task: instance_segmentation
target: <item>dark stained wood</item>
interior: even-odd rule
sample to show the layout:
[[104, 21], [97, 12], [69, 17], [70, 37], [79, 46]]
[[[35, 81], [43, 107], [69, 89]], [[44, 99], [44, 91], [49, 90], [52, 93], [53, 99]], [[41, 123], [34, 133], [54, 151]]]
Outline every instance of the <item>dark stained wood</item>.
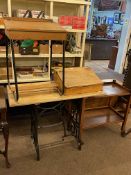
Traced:
[[119, 117], [115, 112], [108, 108], [104, 108], [106, 109], [97, 109], [89, 110], [84, 113], [84, 118], [83, 129], [97, 127], [97, 126], [106, 125], [112, 123], [119, 123], [123, 121], [122, 118]]
[[[122, 122], [121, 131], [121, 135], [124, 136], [126, 135], [126, 124], [129, 112], [131, 101], [131, 94], [129, 90], [116, 82], [116, 81], [112, 80], [114, 81], [106, 81], [103, 86], [103, 93], [102, 95], [94, 96], [86, 98], [83, 98], [82, 107], [82, 111], [81, 122], [82, 120], [81, 126], [83, 129], [90, 128], [102, 125], [107, 125], [105, 124], [113, 123]], [[119, 106], [120, 99], [126, 97], [126, 102], [124, 110], [123, 109], [119, 110], [122, 112], [121, 114], [117, 108], [117, 106]], [[92, 100], [91, 102], [89, 101]]]
[[129, 90], [125, 88], [117, 83], [113, 82], [108, 82], [110, 83], [104, 83], [103, 89], [103, 93], [107, 96], [119, 96], [130, 95], [130, 94]]
[[112, 52], [112, 46], [116, 46], [117, 44], [117, 40], [115, 39], [98, 38], [90, 38], [92, 39], [87, 39], [86, 42], [88, 44], [92, 44], [91, 56], [91, 60], [110, 60]]
[[3, 137], [5, 141], [5, 147], [4, 151], [0, 151], [0, 153], [4, 155], [6, 163], [6, 167], [9, 168], [10, 166], [10, 164], [8, 160], [8, 145], [9, 133], [9, 129], [8, 124], [6, 120], [6, 107], [5, 98], [4, 87], [0, 87], [0, 128], [2, 129]]
[[113, 69], [114, 70], [116, 62], [117, 55], [118, 51], [118, 46], [112, 46], [112, 53], [109, 63], [108, 68]]

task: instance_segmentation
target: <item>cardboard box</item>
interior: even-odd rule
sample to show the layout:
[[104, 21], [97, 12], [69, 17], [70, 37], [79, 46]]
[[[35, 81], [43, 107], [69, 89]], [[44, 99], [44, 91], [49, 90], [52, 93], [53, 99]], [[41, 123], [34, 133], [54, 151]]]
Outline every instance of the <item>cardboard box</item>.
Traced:
[[[0, 67], [0, 80], [6, 80], [7, 78], [7, 71], [6, 67]], [[9, 77], [11, 80], [12, 76], [12, 69], [13, 68], [9, 67]]]
[[14, 50], [15, 54], [18, 54], [19, 52], [19, 46], [14, 46]]
[[55, 54], [62, 54], [63, 52], [63, 45], [59, 44], [54, 44], [52, 47], [52, 53]]
[[49, 45], [48, 44], [42, 45], [44, 44], [40, 44], [40, 53], [47, 54], [49, 54]]

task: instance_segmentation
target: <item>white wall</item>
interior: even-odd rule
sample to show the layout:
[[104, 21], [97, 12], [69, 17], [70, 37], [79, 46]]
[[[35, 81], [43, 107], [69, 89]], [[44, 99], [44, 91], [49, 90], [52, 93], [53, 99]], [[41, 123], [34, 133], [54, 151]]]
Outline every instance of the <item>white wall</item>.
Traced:
[[121, 73], [122, 73], [123, 69], [123, 67], [126, 55], [128, 43], [129, 38], [131, 31], [131, 0], [127, 0], [127, 7], [125, 17], [124, 25], [123, 25], [121, 37], [119, 45], [119, 49], [116, 62], [115, 71]]

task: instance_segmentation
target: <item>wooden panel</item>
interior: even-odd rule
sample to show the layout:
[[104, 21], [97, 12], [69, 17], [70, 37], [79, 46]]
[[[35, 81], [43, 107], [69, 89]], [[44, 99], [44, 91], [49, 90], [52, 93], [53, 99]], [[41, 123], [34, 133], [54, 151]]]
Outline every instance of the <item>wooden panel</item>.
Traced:
[[62, 33], [53, 33], [47, 32], [41, 33], [43, 32], [39, 33], [41, 32], [24, 32], [20, 31], [22, 32], [18, 31], [13, 32], [11, 31], [7, 31], [5, 32], [10, 39], [19, 40], [31, 40], [29, 39], [36, 40], [65, 40], [66, 36], [65, 32], [64, 34]]
[[108, 108], [104, 109], [100, 109], [94, 110], [96, 109], [87, 111], [84, 113], [83, 128], [83, 129], [95, 127], [108, 124], [111, 123], [118, 123], [123, 121], [123, 119], [121, 118], [114, 112], [110, 109]]
[[85, 110], [95, 108], [105, 107], [106, 105], [106, 108], [109, 104], [109, 97], [90, 97], [86, 99], [85, 104]]
[[117, 44], [117, 40], [113, 39], [105, 39], [107, 38], [103, 39], [91, 38], [92, 39], [87, 39], [87, 43], [92, 44], [91, 51], [91, 59], [94, 60], [110, 60], [112, 51], [112, 46], [116, 46]]
[[[41, 39], [48, 40], [66, 40], [66, 30], [62, 28], [59, 24], [55, 23], [50, 20], [34, 19], [22, 18], [5, 18], [4, 21], [5, 27], [5, 31], [7, 35], [10, 39], [14, 39], [18, 40], [22, 39], [26, 39], [43, 40]], [[22, 26], [21, 24], [22, 22]]]
[[[93, 71], [89, 68], [79, 68], [75, 67], [77, 68], [66, 68], [65, 71], [65, 90], [64, 94], [79, 94], [93, 92], [101, 91], [102, 89], [102, 82]], [[55, 70], [54, 78], [57, 84], [58, 84], [58, 87], [61, 91], [62, 83], [62, 72], [59, 68], [59, 70]]]
[[127, 89], [117, 83], [112, 82], [110, 83], [105, 83], [103, 87], [103, 94], [105, 94], [107, 96], [123, 96], [121, 95], [125, 96], [123, 95], [129, 95], [130, 93]]

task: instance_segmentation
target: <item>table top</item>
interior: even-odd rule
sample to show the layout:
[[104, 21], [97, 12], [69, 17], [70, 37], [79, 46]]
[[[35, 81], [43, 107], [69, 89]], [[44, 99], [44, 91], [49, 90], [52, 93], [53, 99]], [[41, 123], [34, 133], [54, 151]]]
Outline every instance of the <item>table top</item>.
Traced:
[[59, 24], [52, 21], [53, 20], [39, 19], [28, 18], [24, 18], [6, 17], [8, 18], [4, 18], [5, 32], [9, 39], [16, 40], [26, 40], [30, 39], [35, 40], [66, 40], [67, 32], [64, 28], [62, 28]]
[[36, 104], [52, 102], [63, 101], [75, 99], [86, 98], [94, 96], [115, 96], [130, 95], [130, 92], [126, 89], [124, 88], [120, 85], [112, 81], [111, 82], [107, 82], [103, 84], [103, 90], [98, 92], [91, 93], [87, 93], [71, 95], [63, 95], [61, 96], [58, 92], [55, 82], [51, 81], [49, 82], [36, 83], [24, 84], [19, 84], [19, 95], [20, 97], [18, 101], [15, 101], [14, 97], [12, 92], [15, 90], [14, 85], [8, 86], [7, 88], [9, 103], [10, 107], [21, 106]]

